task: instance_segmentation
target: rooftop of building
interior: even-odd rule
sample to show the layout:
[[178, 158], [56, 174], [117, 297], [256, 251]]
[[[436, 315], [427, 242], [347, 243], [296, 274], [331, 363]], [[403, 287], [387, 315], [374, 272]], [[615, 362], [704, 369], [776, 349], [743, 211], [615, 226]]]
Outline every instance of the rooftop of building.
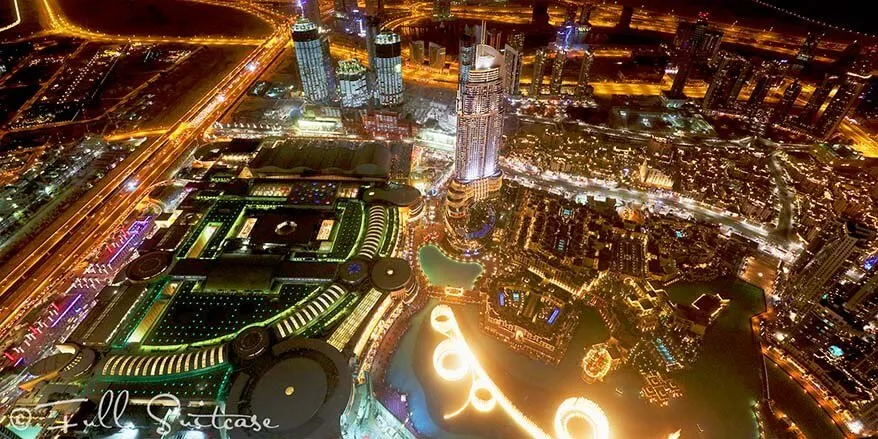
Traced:
[[250, 164], [249, 168], [254, 175], [265, 174], [277, 175], [282, 174], [302, 177], [325, 175], [355, 177], [367, 179], [387, 179], [391, 164], [391, 154], [389, 146], [376, 142], [360, 142], [333, 140], [288, 140], [283, 142], [273, 142], [270, 147], [262, 148]]

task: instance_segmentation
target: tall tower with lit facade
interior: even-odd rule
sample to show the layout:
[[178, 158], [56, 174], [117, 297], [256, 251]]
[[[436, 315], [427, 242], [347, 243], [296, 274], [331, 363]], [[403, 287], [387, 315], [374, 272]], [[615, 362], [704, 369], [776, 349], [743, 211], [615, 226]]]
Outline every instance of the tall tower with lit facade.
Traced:
[[401, 40], [399, 35], [391, 32], [382, 32], [375, 37], [375, 70], [379, 104], [383, 106], [397, 105], [402, 103], [403, 97], [402, 63], [401, 52]]
[[366, 76], [366, 69], [357, 59], [341, 60], [338, 65], [337, 74], [339, 85], [339, 95], [342, 107], [355, 108], [364, 106], [368, 103], [369, 95]]
[[305, 99], [311, 102], [321, 102], [331, 99], [335, 89], [329, 52], [328, 41], [320, 34], [317, 26], [306, 18], [301, 18], [293, 25], [292, 34], [300, 78]]
[[[673, 99], [685, 98], [684, 89], [685, 85], [693, 69], [699, 61], [699, 55], [709, 50], [704, 47], [705, 38], [708, 32], [707, 14], [701, 13], [695, 23], [681, 23], [675, 38], [675, 45], [677, 45], [677, 71], [671, 88], [667, 95]], [[716, 43], [717, 47], [722, 36], [720, 35]]]
[[820, 109], [839, 80], [836, 76], [826, 76], [819, 86], [812, 93], [803, 110], [798, 117], [799, 121], [803, 128], [810, 128], [814, 122]]
[[774, 81], [774, 71], [773, 67], [770, 63], [766, 63], [759, 68], [755, 74], [755, 78], [753, 90], [747, 100], [746, 109], [748, 116], [753, 117], [762, 107]]
[[732, 53], [723, 53], [720, 58], [718, 70], [709, 86], [702, 103], [702, 108], [706, 111], [715, 111], [729, 107], [734, 102], [737, 97], [736, 89], [740, 76], [744, 74], [747, 66], [747, 62], [744, 58]]
[[523, 57], [523, 46], [524, 34], [517, 33], [510, 36], [509, 40], [505, 46], [504, 51], [505, 72], [504, 81], [504, 91], [507, 96], [513, 96], [518, 94], [520, 81]]
[[870, 76], [852, 72], [848, 72], [845, 76], [843, 81], [824, 111], [817, 120], [813, 134], [818, 137], [825, 139], [829, 138], [835, 131], [844, 118], [851, 113], [859, 102], [862, 93], [868, 82]]
[[555, 52], [555, 57], [552, 64], [552, 71], [551, 73], [549, 90], [551, 95], [558, 96], [561, 94], [561, 90], [563, 83], [563, 77], [564, 67], [566, 64], [568, 56], [568, 50], [558, 47]]
[[536, 53], [533, 68], [532, 80], [529, 91], [529, 96], [534, 98], [539, 96], [542, 83], [547, 50], [543, 48], [539, 48]]
[[380, 21], [379, 17], [367, 15], [364, 18], [365, 41], [366, 45], [367, 59], [369, 69], [373, 71], [376, 69], [375, 58], [376, 49], [375, 44], [376, 38], [379, 32], [380, 26]]
[[458, 112], [454, 178], [459, 181], [467, 183], [499, 175], [498, 158], [503, 120], [502, 109], [503, 84], [502, 84], [503, 56], [491, 46], [480, 44], [476, 46], [475, 61], [461, 92], [460, 100], [461, 106]]
[[777, 106], [772, 116], [772, 123], [778, 124], [782, 124], [788, 120], [793, 107], [801, 92], [802, 86], [798, 81], [794, 81], [785, 89], [783, 97]]
[[446, 221], [455, 221], [465, 219], [472, 204], [485, 199], [500, 189], [502, 182], [501, 173], [498, 165], [503, 123], [503, 96], [504, 62], [503, 55], [494, 48], [485, 44], [477, 44], [475, 48], [473, 64], [466, 81], [459, 92], [457, 116], [457, 132], [453, 178], [449, 186], [445, 207]]
[[833, 238], [823, 245], [795, 276], [790, 279], [789, 295], [792, 299], [796, 309], [801, 313], [810, 310], [818, 303], [825, 287], [840, 271], [861, 243], [866, 242], [874, 238], [876, 232], [858, 223], [850, 220], [844, 222]]
[[583, 55], [576, 87], [576, 97], [580, 99], [590, 98], [593, 92], [593, 87], [589, 85], [591, 67], [594, 61], [594, 56], [591, 50], [586, 49]]

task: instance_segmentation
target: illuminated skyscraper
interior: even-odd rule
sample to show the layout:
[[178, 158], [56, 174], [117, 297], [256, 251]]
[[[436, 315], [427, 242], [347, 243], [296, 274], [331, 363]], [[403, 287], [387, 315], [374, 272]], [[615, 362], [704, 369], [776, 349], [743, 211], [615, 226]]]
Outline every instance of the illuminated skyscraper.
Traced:
[[[826, 108], [813, 125], [813, 134], [823, 139], [830, 138], [844, 118], [854, 111], [862, 98], [866, 87], [869, 83], [877, 49], [873, 46], [866, 47], [860, 55], [860, 48], [856, 43], [851, 45], [855, 47], [858, 57], [852, 61], [846, 63], [851, 70], [841, 78], [841, 82], [835, 94], [826, 106]], [[819, 91], [824, 91], [819, 89], [815, 93]]]
[[542, 84], [545, 61], [547, 51], [543, 48], [539, 48], [536, 53], [533, 68], [532, 82], [530, 86], [529, 95], [531, 97], [539, 97], [540, 93], [540, 89]]
[[708, 28], [705, 33], [699, 46], [696, 51], [696, 64], [703, 67], [705, 65], [715, 67], [718, 61], [718, 57], [722, 41], [724, 34], [720, 29]]
[[766, 63], [759, 68], [754, 75], [755, 78], [753, 90], [747, 100], [746, 109], [747, 114], [752, 117], [761, 109], [770, 90], [774, 81], [774, 71], [771, 64]]
[[471, 182], [481, 179], [495, 176], [499, 173], [498, 160], [503, 120], [502, 109], [503, 83], [503, 56], [493, 47], [480, 43], [475, 48], [474, 64], [463, 87], [459, 100], [460, 104], [457, 116], [457, 133], [454, 178], [461, 182]]
[[706, 111], [715, 111], [727, 108], [731, 106], [737, 98], [736, 87], [740, 77], [745, 73], [747, 62], [743, 57], [730, 53], [723, 53], [720, 58], [718, 70], [709, 86], [702, 103], [702, 108]]
[[567, 61], [568, 51], [559, 48], [555, 53], [555, 57], [552, 64], [552, 70], [550, 80], [550, 94], [556, 96], [560, 95], [563, 82], [563, 71]]
[[[502, 139], [503, 115], [503, 56], [493, 47], [479, 43], [475, 48], [474, 61], [466, 82], [461, 89], [458, 100], [454, 174], [447, 190], [445, 208], [445, 219], [450, 231], [449, 239], [455, 247], [471, 251], [480, 245], [478, 237], [484, 234], [463, 231], [471, 218], [473, 203], [487, 199], [501, 188], [502, 180], [498, 162]], [[489, 231], [493, 226], [485, 225]]]
[[822, 114], [817, 121], [814, 130], [814, 135], [821, 138], [826, 139], [830, 137], [845, 117], [851, 113], [859, 102], [862, 93], [870, 76], [862, 76], [856, 73], [850, 72], [846, 74], [842, 83]]
[[591, 96], [593, 91], [593, 87], [589, 85], [590, 75], [590, 70], [594, 60], [594, 56], [591, 50], [586, 49], [583, 55], [576, 87], [576, 97], [580, 99], [586, 98]]
[[707, 16], [703, 12], [695, 23], [681, 23], [675, 41], [678, 47], [677, 62], [677, 72], [670, 90], [668, 96], [675, 99], [684, 98], [684, 87], [693, 69], [698, 61], [698, 54], [703, 51], [702, 46], [708, 29]]
[[429, 61], [430, 67], [437, 69], [441, 69], [445, 67], [446, 57], [446, 51], [445, 47], [435, 43], [430, 42], [429, 47]]
[[332, 76], [332, 70], [328, 47], [328, 41], [320, 35], [317, 26], [306, 18], [300, 18], [293, 26], [292, 34], [300, 78], [305, 99], [312, 102], [321, 102], [332, 98], [331, 94], [334, 90], [334, 84]]
[[[425, 58], [425, 42], [422, 40], [418, 40], [410, 42], [410, 58], [413, 64], [418, 66], [422, 66], [424, 62]], [[431, 48], [433, 43], [430, 43]]]
[[805, 128], [810, 128], [813, 124], [817, 116], [820, 109], [834, 88], [838, 81], [838, 77], [827, 75], [818, 87], [814, 91], [811, 95], [802, 112], [798, 118], [801, 125]]
[[522, 64], [522, 55], [521, 51], [517, 49], [510, 44], [506, 44], [504, 50], [505, 73], [504, 82], [504, 92], [509, 96], [513, 96], [518, 94]]
[[778, 124], [782, 124], [788, 120], [792, 109], [802, 89], [802, 85], [797, 81], [795, 81], [789, 85], [784, 92], [783, 98], [777, 106], [772, 116], [772, 123]]
[[366, 78], [366, 69], [357, 59], [341, 60], [337, 70], [337, 75], [339, 83], [339, 96], [343, 107], [355, 108], [364, 106], [368, 103], [369, 93]]
[[519, 94], [519, 87], [523, 61], [523, 56], [524, 34], [520, 33], [515, 33], [510, 36], [503, 53], [505, 65], [504, 91], [509, 96], [514, 96]]
[[523, 53], [525, 37], [524, 33], [517, 32], [511, 34], [507, 42], [507, 44], [511, 46], [516, 50]]
[[707, 21], [707, 14], [702, 13], [696, 22], [682, 22], [678, 25], [673, 42], [675, 52], [679, 55], [683, 53], [691, 47], [694, 51], [694, 63], [698, 66], [706, 65], [714, 61], [719, 61], [718, 55], [724, 33], [718, 29], [709, 27]]
[[810, 309], [818, 303], [829, 281], [835, 277], [858, 247], [861, 244], [874, 238], [874, 231], [854, 221], [845, 221], [836, 235], [819, 249], [816, 253], [790, 281], [789, 293], [800, 312]]
[[403, 97], [402, 62], [401, 55], [401, 40], [398, 34], [390, 32], [382, 32], [376, 36], [375, 43], [375, 70], [379, 104], [384, 106], [401, 104]]

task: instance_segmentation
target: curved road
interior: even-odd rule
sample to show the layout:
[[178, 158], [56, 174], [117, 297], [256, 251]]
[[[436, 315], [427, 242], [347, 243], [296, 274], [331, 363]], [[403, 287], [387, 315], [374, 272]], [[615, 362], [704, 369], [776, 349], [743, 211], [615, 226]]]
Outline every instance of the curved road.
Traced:
[[[76, 273], [75, 268], [103, 243], [134, 211], [138, 202], [146, 195], [146, 188], [163, 179], [185, 157], [207, 127], [224, 114], [246, 91], [249, 85], [277, 59], [287, 46], [289, 38], [286, 28], [279, 19], [275, 24], [275, 32], [258, 46], [175, 124], [172, 128], [121, 163], [92, 190], [73, 205], [0, 268], [0, 337], [4, 334], [41, 299], [56, 292], [52, 289]], [[131, 192], [125, 189], [130, 181], [136, 183], [139, 188]]]

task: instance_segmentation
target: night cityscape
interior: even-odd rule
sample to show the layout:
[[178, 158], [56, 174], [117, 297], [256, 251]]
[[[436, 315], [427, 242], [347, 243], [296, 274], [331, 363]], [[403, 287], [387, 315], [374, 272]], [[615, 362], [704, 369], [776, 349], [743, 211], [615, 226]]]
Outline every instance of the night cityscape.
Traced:
[[0, 439], [94, 438], [491, 439], [849, 439], [878, 437], [878, 28], [868, 2], [796, 0], [359, 0], [0, 0]]

